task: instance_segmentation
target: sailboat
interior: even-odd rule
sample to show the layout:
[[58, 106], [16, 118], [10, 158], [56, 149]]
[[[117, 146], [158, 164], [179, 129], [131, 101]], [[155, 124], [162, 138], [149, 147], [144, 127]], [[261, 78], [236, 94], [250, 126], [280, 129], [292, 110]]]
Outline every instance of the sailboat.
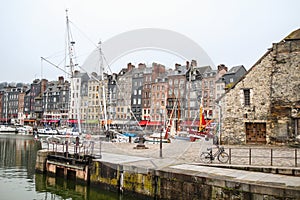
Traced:
[[72, 127], [68, 127], [60, 128], [57, 130], [57, 134], [66, 135], [72, 135], [76, 136], [81, 135], [82, 132], [81, 127], [80, 106], [80, 91], [77, 89], [79, 88], [76, 82], [75, 77], [76, 74], [74, 69], [77, 64], [74, 64], [74, 53], [75, 55], [74, 47], [75, 43], [72, 39], [72, 35], [70, 30], [68, 14], [68, 10], [66, 10], [66, 27], [67, 31], [66, 36], [66, 49], [67, 55], [65, 55], [65, 60], [68, 56], [69, 60], [68, 59], [69, 64], [64, 67], [69, 67], [69, 71], [61, 68], [61, 67], [51, 62], [47, 59], [41, 56], [41, 60], [46, 62], [51, 65], [57, 68], [69, 76], [70, 80], [70, 88], [71, 92], [69, 106], [70, 106], [69, 111], [69, 112], [72, 110], [76, 116], [74, 119], [73, 114], [69, 114], [68, 119], [68, 123], [72, 123]]
[[199, 115], [199, 126], [197, 131], [189, 130], [190, 141], [193, 142], [197, 140], [197, 139], [201, 139], [206, 137], [209, 133], [209, 130], [206, 128], [211, 124], [212, 120], [207, 121], [205, 118], [203, 110], [203, 101], [201, 97], [201, 101]]

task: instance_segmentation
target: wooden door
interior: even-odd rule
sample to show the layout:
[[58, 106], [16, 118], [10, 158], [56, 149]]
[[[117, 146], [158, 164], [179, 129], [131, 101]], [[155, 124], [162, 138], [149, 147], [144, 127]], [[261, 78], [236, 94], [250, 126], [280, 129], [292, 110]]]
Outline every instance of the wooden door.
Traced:
[[266, 143], [266, 123], [247, 123], [245, 124], [246, 132], [246, 142], [249, 143]]

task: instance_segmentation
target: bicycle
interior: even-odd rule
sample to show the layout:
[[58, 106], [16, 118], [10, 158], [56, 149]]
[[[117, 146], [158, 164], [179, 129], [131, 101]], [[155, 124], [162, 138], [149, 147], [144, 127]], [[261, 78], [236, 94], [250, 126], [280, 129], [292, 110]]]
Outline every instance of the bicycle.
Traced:
[[224, 147], [220, 146], [217, 145], [218, 150], [213, 154], [212, 149], [213, 148], [207, 148], [207, 151], [209, 152], [202, 152], [200, 156], [200, 160], [205, 163], [212, 163], [213, 159], [214, 161], [216, 157], [217, 158], [219, 162], [223, 163], [227, 163], [229, 158], [229, 155], [225, 152]]

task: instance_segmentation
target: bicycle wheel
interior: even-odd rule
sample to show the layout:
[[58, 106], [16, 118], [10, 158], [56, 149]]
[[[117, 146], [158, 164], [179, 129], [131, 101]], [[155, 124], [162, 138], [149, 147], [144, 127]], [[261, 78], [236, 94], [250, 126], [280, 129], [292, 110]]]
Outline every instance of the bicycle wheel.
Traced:
[[211, 163], [211, 156], [208, 152], [205, 152], [201, 153], [200, 157], [200, 161], [204, 163]]
[[218, 160], [222, 163], [227, 163], [229, 158], [229, 155], [225, 152], [223, 152], [218, 155]]

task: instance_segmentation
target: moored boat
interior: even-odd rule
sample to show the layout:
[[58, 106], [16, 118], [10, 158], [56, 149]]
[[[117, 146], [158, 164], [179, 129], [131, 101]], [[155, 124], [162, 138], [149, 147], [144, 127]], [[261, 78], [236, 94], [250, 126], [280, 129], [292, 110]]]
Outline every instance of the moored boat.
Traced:
[[0, 125], [0, 132], [9, 133], [17, 133], [18, 132], [17, 128], [12, 126], [6, 125]]
[[60, 133], [55, 129], [48, 127], [45, 128], [42, 128], [37, 130], [37, 133], [39, 134], [52, 135], [56, 135]]
[[25, 126], [20, 126], [20, 125], [16, 127], [17, 131], [19, 135], [32, 135], [33, 133], [33, 127], [24, 125]]

